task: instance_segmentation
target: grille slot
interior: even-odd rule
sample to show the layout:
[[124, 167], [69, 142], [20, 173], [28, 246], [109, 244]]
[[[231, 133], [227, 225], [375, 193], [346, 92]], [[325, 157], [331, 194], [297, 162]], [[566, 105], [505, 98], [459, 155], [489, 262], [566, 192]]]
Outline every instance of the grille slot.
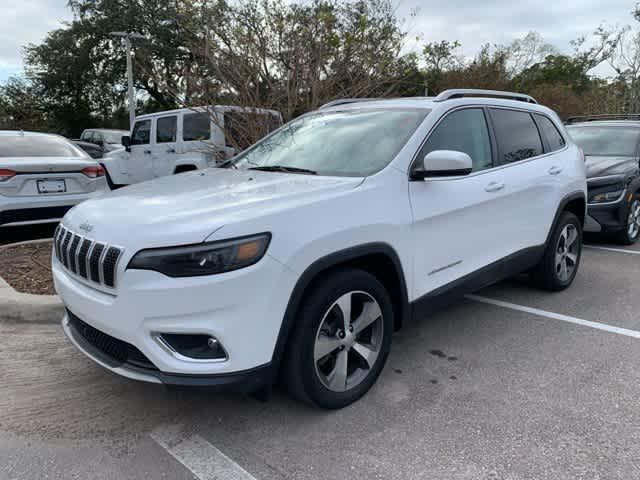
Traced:
[[76, 252], [81, 239], [78, 235], [74, 235], [69, 248], [69, 268], [73, 273], [77, 273], [77, 269]]
[[100, 283], [100, 261], [105, 245], [100, 243], [96, 243], [92, 251], [89, 261], [90, 275], [90, 279], [95, 282]]
[[54, 252], [57, 258], [68, 271], [89, 281], [110, 288], [115, 288], [118, 263], [122, 255], [123, 250], [118, 247], [94, 241], [72, 232], [59, 224], [54, 234]]

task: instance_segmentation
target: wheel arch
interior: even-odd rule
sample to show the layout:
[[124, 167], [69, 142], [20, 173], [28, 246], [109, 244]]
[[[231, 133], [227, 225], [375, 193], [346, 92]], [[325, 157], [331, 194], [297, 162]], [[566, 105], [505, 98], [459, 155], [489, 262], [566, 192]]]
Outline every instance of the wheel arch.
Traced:
[[410, 308], [404, 272], [399, 257], [394, 248], [387, 244], [380, 243], [370, 243], [348, 248], [328, 255], [317, 260], [308, 267], [299, 278], [290, 296], [280, 329], [273, 355], [272, 363], [277, 369], [284, 356], [287, 343], [295, 325], [296, 316], [306, 292], [321, 278], [338, 269], [347, 267], [361, 269], [375, 276], [385, 287], [391, 296], [394, 310], [394, 326], [397, 331], [410, 315]]
[[576, 215], [580, 222], [581, 226], [584, 226], [585, 218], [586, 218], [587, 206], [586, 197], [584, 192], [580, 191], [581, 192], [574, 192], [565, 196], [561, 201], [555, 215], [546, 239], [545, 246], [548, 244], [556, 226], [560, 216], [564, 211], [568, 211]]

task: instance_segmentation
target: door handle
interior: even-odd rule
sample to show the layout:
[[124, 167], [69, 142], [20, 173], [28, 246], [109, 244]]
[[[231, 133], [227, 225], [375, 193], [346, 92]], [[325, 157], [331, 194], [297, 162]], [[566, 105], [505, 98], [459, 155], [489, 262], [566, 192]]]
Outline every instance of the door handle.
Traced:
[[552, 175], [557, 175], [561, 173], [563, 169], [559, 167], [555, 166], [552, 166], [548, 171], [549, 174]]
[[491, 182], [485, 187], [485, 191], [490, 192], [496, 192], [501, 190], [505, 187], [504, 183], [496, 182]]
[[175, 149], [171, 148], [167, 150], [166, 149], [166, 153], [176, 153]]
[[149, 150], [144, 150], [144, 154], [151, 154], [151, 151]]

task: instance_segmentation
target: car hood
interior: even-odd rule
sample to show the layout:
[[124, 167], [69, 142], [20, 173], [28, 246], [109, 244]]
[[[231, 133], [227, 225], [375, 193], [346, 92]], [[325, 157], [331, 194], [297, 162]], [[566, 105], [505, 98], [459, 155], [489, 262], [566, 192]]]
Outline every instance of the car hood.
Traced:
[[64, 218], [63, 224], [72, 230], [96, 240], [124, 247], [131, 245], [137, 248], [145, 248], [196, 243], [203, 241], [222, 226], [236, 221], [259, 216], [264, 212], [284, 211], [356, 187], [363, 182], [363, 178], [327, 177], [306, 175], [210, 168], [162, 178], [124, 188], [98, 198], [86, 201], [72, 209]]
[[586, 156], [587, 178], [592, 178], [609, 176], [614, 175], [624, 175], [638, 170], [639, 162], [637, 157], [602, 156]]

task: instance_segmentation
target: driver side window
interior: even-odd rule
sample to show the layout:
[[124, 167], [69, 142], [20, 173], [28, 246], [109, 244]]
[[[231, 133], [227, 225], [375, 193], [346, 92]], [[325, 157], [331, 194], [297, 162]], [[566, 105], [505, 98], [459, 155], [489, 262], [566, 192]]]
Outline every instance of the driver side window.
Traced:
[[484, 113], [481, 108], [469, 108], [452, 112], [445, 117], [430, 135], [420, 152], [418, 158], [422, 159], [429, 153], [436, 150], [451, 150], [467, 153], [472, 160], [474, 172], [484, 170], [493, 167], [490, 138]]
[[136, 122], [131, 136], [131, 145], [142, 145], [150, 143], [151, 121], [150, 119]]

